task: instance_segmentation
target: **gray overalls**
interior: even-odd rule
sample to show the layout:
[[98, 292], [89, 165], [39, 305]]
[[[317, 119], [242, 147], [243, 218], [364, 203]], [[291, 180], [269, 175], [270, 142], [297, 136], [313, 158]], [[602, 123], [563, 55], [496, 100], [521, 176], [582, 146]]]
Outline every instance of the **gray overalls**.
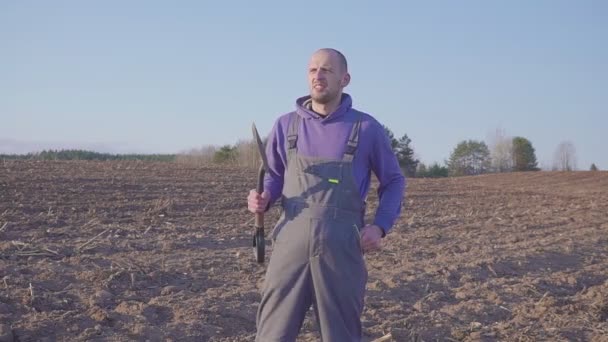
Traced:
[[283, 211], [273, 231], [273, 250], [266, 274], [262, 296], [257, 315], [258, 330], [256, 338], [257, 342], [295, 341], [307, 312], [312, 303], [323, 342], [341, 342], [360, 341], [362, 333], [360, 318], [363, 310], [365, 288], [368, 275], [361, 248], [359, 233], [364, 221], [364, 204], [353, 176], [352, 161], [358, 144], [360, 121], [360, 116], [352, 128], [343, 158], [336, 160], [306, 157], [298, 154], [297, 149], [298, 128], [301, 119], [299, 115], [293, 115], [288, 130], [288, 156], [281, 202]]

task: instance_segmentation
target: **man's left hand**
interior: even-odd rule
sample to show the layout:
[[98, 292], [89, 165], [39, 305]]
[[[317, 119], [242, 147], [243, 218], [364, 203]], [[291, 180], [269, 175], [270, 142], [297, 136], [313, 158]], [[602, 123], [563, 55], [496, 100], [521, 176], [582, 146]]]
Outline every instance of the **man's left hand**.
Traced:
[[379, 226], [375, 225], [366, 225], [361, 232], [361, 242], [362, 248], [364, 253], [374, 250], [377, 250], [381, 248], [381, 243], [383, 232]]

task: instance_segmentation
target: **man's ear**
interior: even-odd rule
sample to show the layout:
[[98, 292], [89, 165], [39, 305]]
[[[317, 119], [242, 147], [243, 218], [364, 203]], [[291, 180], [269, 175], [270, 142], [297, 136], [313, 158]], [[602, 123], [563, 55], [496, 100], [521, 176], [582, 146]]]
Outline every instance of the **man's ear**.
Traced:
[[350, 74], [348, 73], [346, 73], [342, 80], [342, 84], [341, 84], [343, 88], [349, 85], [351, 78]]

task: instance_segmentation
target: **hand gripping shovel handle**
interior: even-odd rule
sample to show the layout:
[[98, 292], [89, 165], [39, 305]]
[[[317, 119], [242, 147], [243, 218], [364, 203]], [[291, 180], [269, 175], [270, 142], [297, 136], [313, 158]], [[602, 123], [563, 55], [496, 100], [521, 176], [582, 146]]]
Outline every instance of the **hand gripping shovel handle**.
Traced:
[[[263, 263], [265, 255], [265, 244], [264, 221], [264, 213], [263, 212], [259, 213], [255, 213], [255, 231], [253, 241], [254, 250], [256, 257], [258, 263]], [[263, 165], [261, 165], [258, 172], [257, 193], [262, 194], [263, 190], [265, 170]]]

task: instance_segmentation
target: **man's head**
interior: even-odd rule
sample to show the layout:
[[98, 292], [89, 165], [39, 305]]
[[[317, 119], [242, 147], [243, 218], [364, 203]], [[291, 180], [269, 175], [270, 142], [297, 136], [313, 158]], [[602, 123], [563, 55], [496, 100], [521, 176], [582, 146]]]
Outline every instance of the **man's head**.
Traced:
[[311, 56], [308, 68], [308, 78], [311, 96], [313, 101], [321, 104], [325, 104], [329, 103], [337, 98], [339, 102], [343, 89], [350, 83], [350, 76], [348, 72], [348, 67], [346, 59], [342, 53], [334, 49], [328, 48], [324, 48], [317, 51]]

